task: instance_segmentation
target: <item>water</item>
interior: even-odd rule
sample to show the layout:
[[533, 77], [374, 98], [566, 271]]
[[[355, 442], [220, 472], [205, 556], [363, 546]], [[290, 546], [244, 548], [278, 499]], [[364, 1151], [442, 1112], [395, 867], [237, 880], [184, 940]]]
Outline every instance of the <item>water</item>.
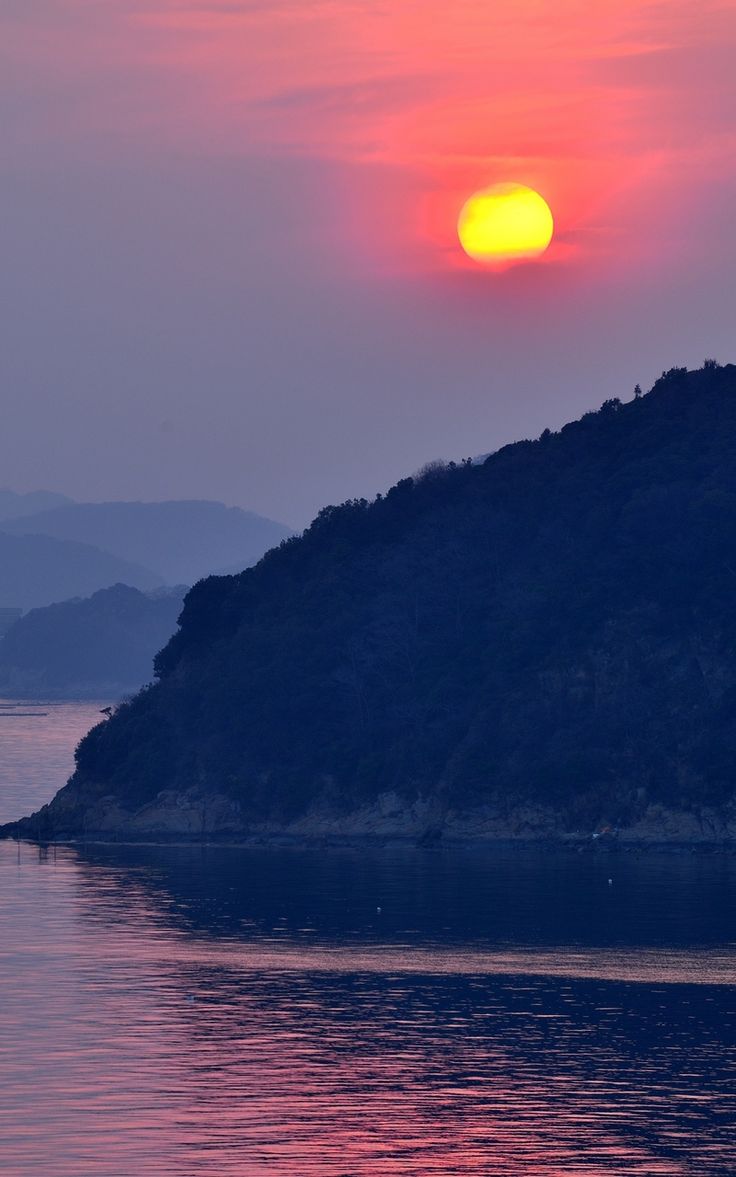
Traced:
[[[677, 1175], [732, 1177], [736, 1169], [736, 860], [722, 857], [510, 853], [146, 847], [40, 848], [4, 842], [0, 850], [0, 1168], [8, 1177], [129, 1177], [383, 1177]], [[27, 748], [30, 775], [40, 727]]]
[[35, 702], [0, 699], [0, 823], [27, 815], [48, 801], [72, 772], [74, 747], [91, 727], [103, 718], [99, 711], [106, 703], [87, 702], [83, 703]]

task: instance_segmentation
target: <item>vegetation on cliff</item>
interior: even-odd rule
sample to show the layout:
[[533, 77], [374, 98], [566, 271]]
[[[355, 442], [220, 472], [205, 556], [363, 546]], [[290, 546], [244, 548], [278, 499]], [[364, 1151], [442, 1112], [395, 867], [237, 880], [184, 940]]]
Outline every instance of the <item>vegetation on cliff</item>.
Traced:
[[[624, 405], [615, 399], [558, 432], [505, 447], [482, 463], [437, 466], [401, 482], [373, 502], [353, 501], [323, 510], [302, 538], [288, 540], [242, 575], [202, 580], [187, 596], [179, 631], [156, 659], [157, 680], [82, 741], [70, 793], [79, 811], [103, 795], [132, 811], [165, 790], [217, 792], [238, 802], [244, 822], [292, 820], [316, 801], [344, 814], [390, 790], [409, 803], [419, 795], [458, 812], [528, 803], [553, 809], [568, 829], [632, 823], [652, 802], [696, 812], [733, 803], [736, 727], [736, 367], [707, 362], [701, 371], [671, 370], [651, 390]], [[53, 804], [46, 825], [54, 830]]]

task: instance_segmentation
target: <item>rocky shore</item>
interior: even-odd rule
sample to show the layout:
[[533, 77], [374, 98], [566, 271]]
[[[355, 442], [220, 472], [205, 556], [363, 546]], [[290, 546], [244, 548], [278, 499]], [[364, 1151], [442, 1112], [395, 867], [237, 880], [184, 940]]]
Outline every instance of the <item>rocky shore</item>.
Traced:
[[107, 842], [231, 842], [328, 844], [401, 842], [422, 846], [462, 844], [531, 843], [611, 848], [664, 846], [691, 848], [736, 848], [736, 813], [708, 808], [697, 813], [680, 811], [653, 804], [646, 807], [636, 821], [623, 828], [604, 826], [593, 829], [570, 829], [552, 809], [520, 804], [514, 808], [489, 806], [464, 812], [442, 807], [435, 798], [419, 798], [410, 803], [394, 792], [381, 793], [374, 804], [341, 813], [325, 801], [317, 801], [301, 816], [289, 821], [256, 820], [244, 813], [240, 803], [222, 794], [192, 789], [184, 793], [161, 791], [153, 801], [136, 809], [123, 809], [114, 796], [82, 797], [78, 786], [72, 781], [49, 804], [31, 816], [0, 827], [0, 836], [48, 842], [102, 841]]

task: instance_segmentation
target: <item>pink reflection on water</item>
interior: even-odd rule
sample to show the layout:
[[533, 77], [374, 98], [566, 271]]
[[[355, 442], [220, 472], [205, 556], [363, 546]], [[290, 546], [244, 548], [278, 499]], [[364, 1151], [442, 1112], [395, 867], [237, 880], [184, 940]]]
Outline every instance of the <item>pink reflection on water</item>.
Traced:
[[[379, 945], [340, 946], [231, 940], [192, 935], [177, 927], [175, 905], [123, 872], [79, 862], [72, 851], [50, 852], [41, 864], [30, 847], [0, 846], [1, 923], [0, 932], [0, 1069], [4, 1096], [0, 1124], [4, 1174], [115, 1177], [131, 1174], [203, 1177], [424, 1177], [432, 1174], [529, 1177], [728, 1174], [732, 1142], [718, 1125], [734, 1107], [723, 1060], [724, 1006], [736, 977], [736, 961], [729, 951], [670, 952], [511, 948], [489, 952]], [[636, 1003], [645, 992], [648, 1004], [643, 1014]]]
[[0, 823], [26, 816], [48, 802], [64, 784], [73, 770], [75, 747], [90, 728], [103, 719], [100, 710], [106, 702], [34, 702], [0, 699]]

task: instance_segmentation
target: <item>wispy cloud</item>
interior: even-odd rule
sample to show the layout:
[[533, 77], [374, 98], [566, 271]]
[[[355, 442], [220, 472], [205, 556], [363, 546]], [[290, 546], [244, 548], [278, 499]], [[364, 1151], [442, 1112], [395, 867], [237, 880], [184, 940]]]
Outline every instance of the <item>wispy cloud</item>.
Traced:
[[256, 0], [6, 0], [0, 11], [0, 100], [12, 115], [11, 142], [88, 141], [94, 136], [155, 148], [233, 153], [245, 158], [266, 153], [379, 164], [426, 177], [437, 195], [437, 208], [427, 219], [441, 224], [468, 185], [509, 170], [551, 191], [572, 228], [604, 213], [605, 196], [646, 174], [649, 185], [688, 149], [697, 152], [717, 139], [730, 143], [736, 119], [732, 64], [736, 50], [736, 10], [731, 0], [596, 0], [522, 0], [496, 4], [474, 0]]

